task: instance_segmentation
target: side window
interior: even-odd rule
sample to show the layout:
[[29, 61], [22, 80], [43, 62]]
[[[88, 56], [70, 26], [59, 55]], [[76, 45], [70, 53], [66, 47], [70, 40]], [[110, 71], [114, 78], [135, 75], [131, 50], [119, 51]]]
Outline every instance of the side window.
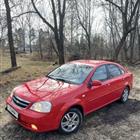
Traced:
[[111, 64], [109, 64], [108, 67], [110, 78], [113, 78], [118, 76], [122, 74], [122, 73], [118, 66]]
[[94, 73], [93, 78], [92, 76], [92, 81], [96, 80], [103, 81], [104, 81], [108, 79], [106, 67], [105, 65], [98, 67]]

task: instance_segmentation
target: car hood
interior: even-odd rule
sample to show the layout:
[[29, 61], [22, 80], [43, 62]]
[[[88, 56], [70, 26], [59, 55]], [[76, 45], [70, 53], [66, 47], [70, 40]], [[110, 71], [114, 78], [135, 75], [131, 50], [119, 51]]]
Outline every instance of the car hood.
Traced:
[[77, 85], [66, 83], [59, 81], [58, 81], [45, 77], [41, 78], [39, 78], [39, 79], [27, 82], [22, 85], [17, 87], [16, 89], [15, 87], [15, 95], [23, 99], [30, 101], [35, 101], [35, 100], [44, 98], [50, 100], [51, 100], [59, 96], [61, 96], [70, 92], [71, 92], [79, 87], [79, 85]]

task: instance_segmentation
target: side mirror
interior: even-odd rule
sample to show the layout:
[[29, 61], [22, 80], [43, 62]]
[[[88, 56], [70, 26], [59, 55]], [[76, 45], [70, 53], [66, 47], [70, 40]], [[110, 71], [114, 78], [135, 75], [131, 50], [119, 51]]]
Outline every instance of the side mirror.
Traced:
[[98, 80], [94, 80], [92, 83], [92, 86], [101, 86], [102, 84], [102, 82]]

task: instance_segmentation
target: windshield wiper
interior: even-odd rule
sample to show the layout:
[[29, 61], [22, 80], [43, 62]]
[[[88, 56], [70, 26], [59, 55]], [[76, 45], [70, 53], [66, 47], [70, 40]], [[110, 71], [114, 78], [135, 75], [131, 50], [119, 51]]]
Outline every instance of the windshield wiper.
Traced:
[[60, 81], [71, 84], [75, 84], [75, 83], [68, 80], [62, 79], [64, 78], [55, 77], [47, 75], [47, 77], [52, 79], [55, 80]]
[[57, 80], [68, 83], [72, 83], [71, 82], [62, 78], [54, 78]]

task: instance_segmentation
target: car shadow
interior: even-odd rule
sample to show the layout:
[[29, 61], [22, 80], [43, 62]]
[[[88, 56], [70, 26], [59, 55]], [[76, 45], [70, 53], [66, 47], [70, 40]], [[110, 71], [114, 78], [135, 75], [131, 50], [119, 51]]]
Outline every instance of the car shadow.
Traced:
[[[117, 101], [99, 110], [92, 113], [85, 117], [85, 120], [81, 128], [77, 133], [77, 134], [67, 135], [61, 135], [56, 131], [44, 133], [37, 133], [29, 131], [20, 126], [16, 123], [13, 121], [10, 122], [0, 128], [0, 138], [4, 139], [10, 139], [14, 140], [18, 139], [23, 140], [40, 140], [47, 139], [51, 140], [64, 139], [75, 139], [76, 137], [78, 138], [78, 133], [80, 135], [89, 133], [91, 132], [87, 130], [92, 130], [92, 132], [98, 130], [98, 132], [103, 131], [105, 132], [104, 128], [106, 128], [106, 126], [109, 126], [113, 128], [117, 124], [121, 125], [121, 123], [129, 122], [128, 121], [131, 115], [134, 115], [138, 117], [139, 119], [140, 111], [140, 101], [138, 100], [133, 99], [129, 99], [127, 103], [125, 104], [123, 104]], [[139, 121], [139, 125], [140, 127], [140, 123]]]
[[[107, 106], [96, 111], [88, 115], [87, 114], [86, 121], [86, 122], [90, 122], [88, 120], [97, 118], [98, 119], [93, 121], [95, 122], [94, 124], [94, 128], [97, 124], [97, 127], [100, 123], [104, 124], [103, 123], [105, 124], [114, 125], [117, 123], [122, 121], [122, 120], [126, 121], [128, 117], [129, 119], [129, 116], [138, 112], [140, 112], [140, 101], [135, 99], [129, 99], [127, 103], [124, 104], [119, 102], [120, 101], [117, 101], [108, 105]], [[100, 120], [100, 122], [97, 121]], [[88, 123], [87, 124], [89, 127]]]

